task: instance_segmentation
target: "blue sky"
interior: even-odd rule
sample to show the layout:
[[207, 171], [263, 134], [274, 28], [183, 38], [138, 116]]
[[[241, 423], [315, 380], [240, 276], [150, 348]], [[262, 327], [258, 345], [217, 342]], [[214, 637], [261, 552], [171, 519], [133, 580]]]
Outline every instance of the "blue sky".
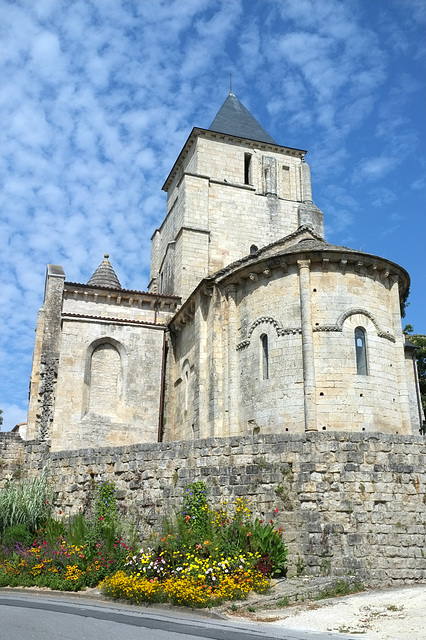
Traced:
[[235, 94], [279, 144], [310, 150], [314, 202], [324, 211], [327, 241], [386, 257], [407, 269], [412, 279], [410, 302], [405, 322], [413, 324], [417, 333], [426, 333], [425, 306], [425, 111], [426, 5], [422, 0], [30, 0], [1, 0], [1, 192], [2, 362], [0, 407], [4, 412], [4, 431], [26, 419], [28, 389], [37, 313], [42, 303], [46, 263], [62, 264], [68, 281], [87, 282], [107, 251], [123, 287], [142, 290], [147, 289], [150, 257], [150, 237], [165, 215], [165, 195], [160, 188], [193, 126], [208, 128], [228, 93], [230, 72]]

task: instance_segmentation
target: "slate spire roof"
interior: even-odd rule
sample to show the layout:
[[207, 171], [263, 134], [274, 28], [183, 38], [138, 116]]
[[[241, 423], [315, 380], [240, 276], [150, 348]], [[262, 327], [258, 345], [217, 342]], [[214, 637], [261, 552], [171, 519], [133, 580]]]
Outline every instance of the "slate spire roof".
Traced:
[[209, 130], [230, 135], [271, 144], [277, 144], [269, 135], [231, 91], [210, 126]]
[[91, 286], [97, 286], [110, 288], [115, 289], [122, 289], [121, 285], [114, 270], [109, 261], [109, 255], [105, 253], [104, 259], [93, 274], [87, 284]]

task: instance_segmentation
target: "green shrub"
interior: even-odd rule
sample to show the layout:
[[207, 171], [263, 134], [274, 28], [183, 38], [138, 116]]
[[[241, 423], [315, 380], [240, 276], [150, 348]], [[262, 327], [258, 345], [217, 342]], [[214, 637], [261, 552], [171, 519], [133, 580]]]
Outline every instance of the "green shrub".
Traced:
[[30, 546], [34, 539], [34, 535], [24, 524], [19, 524], [8, 527], [4, 530], [2, 534], [1, 539], [2, 544], [6, 547], [12, 547], [15, 543], [19, 543], [24, 546]]

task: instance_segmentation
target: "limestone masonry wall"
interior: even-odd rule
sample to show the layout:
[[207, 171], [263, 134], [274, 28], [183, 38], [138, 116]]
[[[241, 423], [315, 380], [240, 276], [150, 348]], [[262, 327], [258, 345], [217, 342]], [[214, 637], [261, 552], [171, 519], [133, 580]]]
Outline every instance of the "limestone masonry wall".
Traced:
[[419, 436], [343, 433], [276, 434], [197, 440], [190, 442], [163, 443], [50, 452], [46, 444], [35, 441], [23, 442], [17, 434], [0, 433], [1, 487], [10, 477], [35, 476], [47, 464], [56, 493], [55, 508], [71, 514], [87, 504], [97, 481], [109, 480], [116, 483], [118, 500], [121, 512], [132, 516], [142, 534], [158, 529], [164, 516], [180, 506], [183, 487], [195, 480], [204, 480], [216, 502], [221, 498], [231, 501], [240, 496], [248, 498], [255, 513], [282, 526], [290, 552], [290, 570], [304, 562], [307, 574], [344, 575], [356, 573], [360, 579], [371, 584], [405, 583], [426, 579], [425, 537], [426, 529], [426, 441]]

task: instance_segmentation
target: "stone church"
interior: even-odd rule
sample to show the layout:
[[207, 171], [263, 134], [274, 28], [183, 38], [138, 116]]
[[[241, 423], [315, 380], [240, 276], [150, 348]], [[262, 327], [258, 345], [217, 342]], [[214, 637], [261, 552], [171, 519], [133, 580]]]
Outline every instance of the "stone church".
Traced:
[[56, 450], [263, 433], [338, 431], [416, 434], [422, 423], [414, 351], [402, 334], [400, 306], [409, 289], [409, 276], [403, 268], [384, 258], [327, 243], [324, 238], [323, 215], [312, 201], [310, 171], [304, 151], [277, 144], [231, 92], [208, 129], [194, 127], [164, 184], [168, 205], [163, 223], [153, 234], [150, 280], [147, 292], [122, 288], [107, 255], [87, 284], [68, 282], [61, 266], [48, 264], [44, 301], [38, 317], [30, 389], [27, 438], [45, 440]]

